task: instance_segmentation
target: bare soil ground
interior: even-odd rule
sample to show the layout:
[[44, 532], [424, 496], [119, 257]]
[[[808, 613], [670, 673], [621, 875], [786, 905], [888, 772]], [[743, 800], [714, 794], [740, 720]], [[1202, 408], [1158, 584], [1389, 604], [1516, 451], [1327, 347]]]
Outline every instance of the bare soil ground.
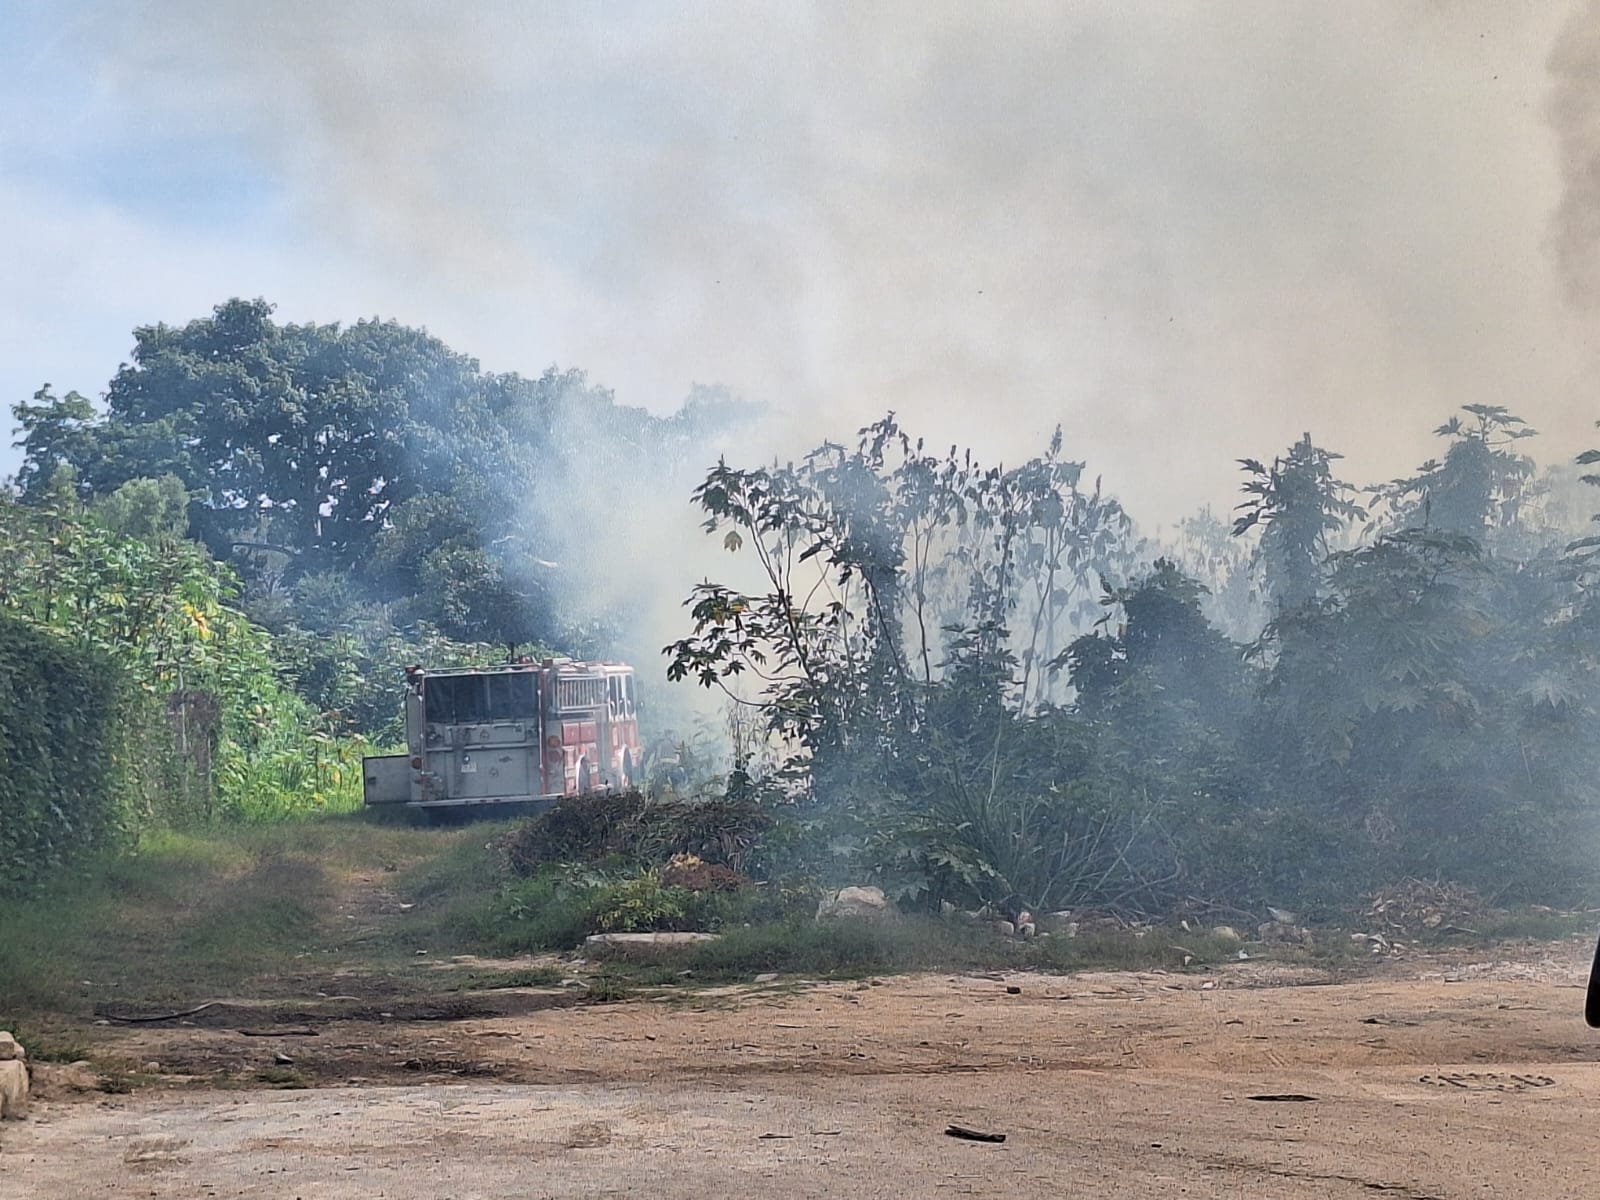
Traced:
[[[1246, 962], [1206, 974], [924, 975], [855, 983], [749, 985], [606, 1004], [579, 1003], [580, 989], [500, 989], [408, 1008], [406, 997], [309, 995], [303, 1003], [220, 1004], [180, 1021], [93, 1028], [96, 1062], [125, 1061], [132, 1093], [67, 1096], [38, 1105], [31, 1120], [0, 1129], [0, 1200], [76, 1200], [101, 1196], [367, 1198], [836, 1196], [1363, 1197], [1591, 1197], [1600, 1111], [1600, 1037], [1581, 1025], [1582, 985], [1590, 945], [1573, 943], [1431, 956], [1338, 970]], [[1003, 1145], [945, 1136], [950, 1123], [1007, 1134]], [[282, 1091], [237, 1086], [249, 1081], [311, 1085]]]

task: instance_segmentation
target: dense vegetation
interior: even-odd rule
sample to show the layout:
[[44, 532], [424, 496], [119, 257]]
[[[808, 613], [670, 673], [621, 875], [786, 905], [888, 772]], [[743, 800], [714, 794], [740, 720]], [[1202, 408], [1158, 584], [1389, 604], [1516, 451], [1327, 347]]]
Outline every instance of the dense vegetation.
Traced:
[[[0, 699], [8, 777], [0, 786], [0, 879], [15, 883], [152, 825], [285, 815], [354, 805], [360, 740], [392, 737], [399, 663], [489, 660], [511, 647], [640, 655], [637, 636], [661, 578], [634, 559], [609, 578], [594, 539], [630, 507], [614, 480], [645, 478], [692, 493], [708, 530], [734, 558], [733, 583], [703, 582], [689, 598], [689, 631], [666, 649], [668, 676], [728, 690], [732, 753], [713, 763], [686, 748], [652, 763], [676, 815], [709, 797], [761, 833], [730, 871], [797, 885], [884, 882], [905, 906], [1182, 912], [1284, 905], [1329, 911], [1404, 877], [1445, 878], [1507, 900], [1566, 902], [1592, 886], [1600, 754], [1600, 626], [1574, 471], [1538, 472], [1522, 451], [1532, 433], [1508, 410], [1473, 405], [1439, 429], [1444, 451], [1407, 478], [1360, 489], [1338, 478], [1339, 457], [1306, 436], [1274, 459], [1243, 458], [1242, 502], [1228, 521], [1205, 511], [1154, 542], [1055, 437], [1038, 457], [1006, 469], [927, 450], [891, 417], [789, 464], [741, 469], [718, 452], [756, 411], [706, 388], [666, 419], [621, 406], [577, 372], [494, 376], [421, 331], [373, 320], [346, 327], [277, 325], [265, 303], [233, 301], [185, 327], [145, 327], [101, 405], [46, 389], [16, 407], [26, 459], [0, 517], [12, 555], [0, 567], [0, 653], [17, 664]], [[549, 861], [524, 862], [507, 904], [581, 891], [594, 923], [687, 921], [666, 838], [603, 848], [581, 881]]]
[[143, 827], [230, 818], [257, 820], [352, 804], [357, 796], [359, 743], [336, 743], [316, 711], [288, 685], [271, 636], [232, 606], [238, 587], [230, 572], [193, 543], [152, 529], [144, 538], [111, 525], [130, 495], [122, 488], [104, 509], [84, 511], [71, 501], [31, 507], [0, 498], [0, 531], [9, 553], [0, 566], [0, 618], [6, 666], [1, 722], [6, 760], [3, 881], [28, 882], [78, 851], [134, 835]]
[[1208, 590], [1170, 558], [1144, 559], [1116, 503], [1081, 488], [1082, 466], [1062, 460], [1059, 435], [1042, 457], [1011, 469], [983, 468], [964, 455], [930, 456], [890, 419], [864, 430], [855, 449], [826, 445], [794, 467], [712, 470], [695, 498], [731, 550], [755, 557], [767, 589], [748, 593], [709, 581], [694, 591], [692, 634], [669, 647], [671, 675], [727, 688], [799, 752], [766, 782], [807, 831], [795, 851], [810, 873], [891, 881], [904, 899], [1034, 910], [1083, 906], [1169, 912], [1184, 907], [1347, 906], [1366, 890], [1410, 876], [1453, 879], [1500, 898], [1573, 900], [1595, 881], [1600, 660], [1589, 564], [1569, 553], [1553, 492], [1516, 448], [1531, 432], [1505, 410], [1474, 406], [1439, 430], [1448, 450], [1413, 476], [1372, 490], [1366, 505], [1332, 471], [1337, 457], [1304, 439], [1270, 465], [1249, 458], [1236, 536], [1258, 534], [1248, 563], [1261, 624], [1241, 643], [1208, 618]]
[[[537, 379], [491, 374], [423, 331], [376, 320], [339, 325], [279, 325], [265, 302], [233, 301], [184, 326], [136, 329], [132, 358], [110, 382], [102, 411], [76, 392], [57, 397], [48, 387], [15, 408], [26, 457], [16, 483], [26, 504], [66, 492], [90, 503], [130, 485], [181, 495], [179, 526], [246, 582], [245, 609], [273, 631], [293, 630], [321, 673], [338, 676], [343, 655], [365, 672], [396, 631], [428, 628], [453, 641], [523, 647], [614, 648], [617, 612], [631, 599], [626, 576], [607, 611], [572, 602], [575, 593], [595, 588], [596, 559], [606, 562], [625, 482], [634, 496], [641, 476], [670, 479], [679, 468], [699, 470], [701, 447], [714, 433], [748, 419], [749, 409], [712, 389], [700, 389], [668, 420], [620, 405], [576, 371], [550, 370]], [[321, 655], [316, 642], [337, 636], [344, 643]], [[337, 708], [345, 698], [332, 683], [325, 699]]]
[[136, 708], [110, 658], [96, 651], [79, 651], [11, 615], [0, 612], [0, 808], [0, 879], [31, 880], [60, 866], [77, 849], [111, 843], [122, 820], [121, 806], [143, 791], [130, 785], [128, 764], [137, 747], [128, 745], [138, 727]]

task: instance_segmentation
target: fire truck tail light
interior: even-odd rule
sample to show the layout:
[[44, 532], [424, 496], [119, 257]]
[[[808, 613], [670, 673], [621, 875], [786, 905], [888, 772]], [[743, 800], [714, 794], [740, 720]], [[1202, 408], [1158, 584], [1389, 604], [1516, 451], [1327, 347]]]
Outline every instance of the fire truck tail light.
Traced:
[[423, 758], [419, 756], [420, 757], [413, 757], [410, 761], [410, 765], [413, 769], [421, 771], [426, 763]]

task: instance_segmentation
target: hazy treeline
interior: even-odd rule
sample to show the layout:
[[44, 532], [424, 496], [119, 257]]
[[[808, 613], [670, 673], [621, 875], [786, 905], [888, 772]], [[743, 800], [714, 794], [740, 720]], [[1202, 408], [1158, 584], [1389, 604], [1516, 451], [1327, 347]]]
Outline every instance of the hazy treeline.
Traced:
[[424, 331], [376, 320], [340, 325], [278, 325], [265, 302], [236, 300], [187, 325], [138, 328], [132, 358], [110, 382], [101, 408], [75, 392], [60, 397], [47, 388], [15, 408], [26, 458], [15, 482], [23, 504], [84, 503], [135, 531], [192, 538], [241, 579], [240, 609], [269, 631], [303, 695], [345, 728], [376, 735], [397, 717], [399, 665], [559, 649], [570, 654], [655, 652], [632, 639], [625, 617], [660, 601], [632, 513], [687, 494], [704, 445], [753, 418], [754, 410], [714, 389], [695, 389], [679, 413], [664, 419], [621, 405], [578, 372], [550, 370], [537, 379], [487, 373]]
[[[1179, 531], [1184, 556], [1229, 594], [1215, 597], [1186, 568], [1136, 540], [1126, 515], [1063, 456], [1059, 436], [1039, 458], [1007, 469], [982, 467], [955, 451], [930, 454], [889, 419], [864, 430], [856, 447], [829, 445], [787, 468], [713, 470], [695, 497], [728, 548], [757, 558], [766, 588], [747, 592], [709, 582], [695, 590], [692, 634], [671, 646], [671, 674], [726, 687], [803, 753], [766, 778], [806, 825], [794, 848], [811, 870], [838, 876], [872, 874], [925, 901], [1021, 908], [1084, 906], [1170, 911], [1187, 906], [1350, 905], [1366, 890], [1411, 876], [1457, 880], [1498, 899], [1570, 900], [1594, 883], [1600, 768], [1600, 621], [1586, 544], [1573, 542], [1570, 483], [1539, 478], [1520, 448], [1533, 433], [1505, 409], [1473, 405], [1438, 430], [1444, 451], [1406, 478], [1359, 490], [1336, 476], [1338, 458], [1307, 437], [1270, 461], [1244, 459], [1243, 500], [1230, 530], [1208, 517]], [[1240, 551], [1214, 545], [1224, 531]]]
[[[738, 720], [726, 791], [774, 805], [771, 859], [819, 878], [886, 881], [911, 902], [1046, 908], [1348, 903], [1363, 890], [1411, 875], [1450, 878], [1506, 898], [1565, 900], [1593, 881], [1600, 679], [1582, 486], [1575, 470], [1538, 472], [1523, 451], [1533, 434], [1508, 410], [1472, 405], [1439, 429], [1441, 453], [1406, 478], [1358, 488], [1339, 478], [1339, 458], [1308, 435], [1276, 456], [1242, 459], [1241, 495], [1164, 532], [1144, 530], [1058, 435], [1031, 461], [991, 467], [958, 447], [932, 452], [890, 417], [785, 465], [734, 466], [760, 412], [714, 389], [698, 389], [668, 418], [626, 407], [575, 371], [495, 376], [422, 331], [376, 321], [324, 326], [277, 325], [266, 303], [233, 301], [185, 327], [144, 327], [101, 404], [44, 389], [16, 408], [26, 460], [1, 511], [18, 552], [0, 577], [0, 610], [22, 655], [32, 637], [81, 657], [83, 677], [119, 680], [97, 712], [132, 703], [130, 719], [106, 732], [111, 767], [140, 778], [95, 820], [51, 824], [57, 796], [107, 792], [108, 783], [27, 776], [31, 847], [97, 837], [146, 813], [283, 811], [354, 782], [338, 772], [360, 749], [334, 738], [392, 733], [402, 663], [489, 660], [511, 649], [631, 656], [651, 675], [668, 578], [688, 579], [678, 542], [655, 536], [662, 511], [701, 517], [731, 574], [696, 586], [666, 657], [669, 676], [728, 688]], [[14, 776], [73, 728], [44, 713], [39, 730], [7, 745]]]

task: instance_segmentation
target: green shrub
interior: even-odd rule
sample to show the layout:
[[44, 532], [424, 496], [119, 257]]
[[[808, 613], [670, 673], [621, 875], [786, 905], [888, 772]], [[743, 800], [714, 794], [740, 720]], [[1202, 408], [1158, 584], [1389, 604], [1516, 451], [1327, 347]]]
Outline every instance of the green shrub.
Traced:
[[152, 721], [148, 702], [109, 657], [92, 648], [73, 646], [24, 620], [0, 611], [0, 890], [27, 886], [87, 851], [113, 842], [151, 802], [139, 758]]

